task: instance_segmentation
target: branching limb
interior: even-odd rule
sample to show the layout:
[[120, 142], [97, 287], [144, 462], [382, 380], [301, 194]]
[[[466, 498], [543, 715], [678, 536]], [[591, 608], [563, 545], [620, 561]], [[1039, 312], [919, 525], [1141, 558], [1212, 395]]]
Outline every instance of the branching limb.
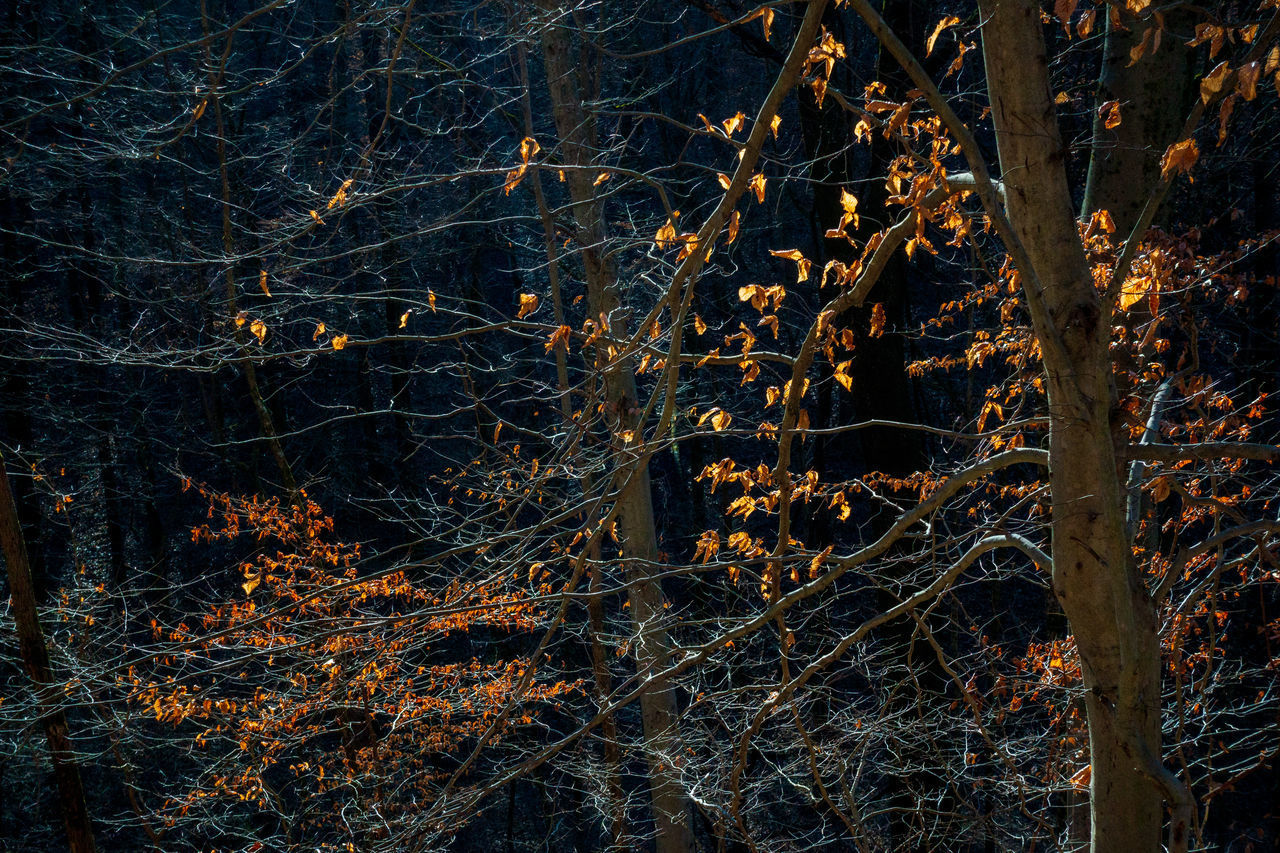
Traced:
[[793, 696], [797, 690], [837, 661], [855, 644], [859, 642], [877, 627], [893, 620], [940, 596], [983, 554], [1000, 547], [1013, 547], [1028, 555], [1041, 569], [1048, 570], [1050, 563], [1048, 555], [1024, 537], [1014, 534], [1001, 534], [985, 537], [973, 545], [959, 560], [927, 587], [896, 605], [866, 620], [827, 653], [810, 663], [805, 670], [768, 698], [754, 716], [751, 723], [740, 737], [734, 766], [730, 778], [731, 801], [730, 810], [740, 829], [744, 830], [741, 814], [741, 776], [745, 769], [748, 749], [751, 741], [769, 715]]

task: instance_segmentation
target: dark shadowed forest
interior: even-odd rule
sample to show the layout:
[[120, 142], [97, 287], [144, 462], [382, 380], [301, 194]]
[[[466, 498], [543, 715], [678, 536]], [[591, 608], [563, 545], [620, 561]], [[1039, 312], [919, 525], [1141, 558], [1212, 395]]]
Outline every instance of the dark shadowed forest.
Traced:
[[1, 0], [0, 5], [0, 822], [0, 851], [256, 853], [465, 851], [1243, 853], [1280, 846], [1280, 299], [1280, 0]]

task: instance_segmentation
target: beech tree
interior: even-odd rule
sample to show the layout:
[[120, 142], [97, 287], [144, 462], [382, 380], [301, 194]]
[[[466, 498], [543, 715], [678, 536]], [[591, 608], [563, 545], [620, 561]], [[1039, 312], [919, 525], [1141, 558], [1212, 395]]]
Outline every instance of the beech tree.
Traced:
[[[69, 826], [114, 847], [274, 849], [919, 849], [1192, 850], [1275, 839], [1258, 804], [1275, 778], [1276, 550], [1274, 267], [1280, 200], [1260, 176], [1274, 158], [1280, 26], [1276, 1], [1159, 6], [1146, 0], [738, 3], [226, 3], [154, 8], [13, 8], [0, 55], [5, 267], [3, 440], [17, 499], [4, 513], [14, 628], [48, 653], [33, 694], [6, 642], [0, 712], [5, 756], [28, 756], [24, 731], [41, 722], [59, 783], [89, 773], [85, 795], [62, 785]], [[25, 801], [40, 798], [40, 757], [17, 764]], [[36, 560], [14, 557], [25, 532]]]
[[[1072, 778], [1089, 781], [1091, 849], [1157, 849], [1163, 803], [1169, 807], [1169, 846], [1185, 848], [1192, 824], [1190, 784], [1165, 768], [1161, 744], [1161, 605], [1177, 579], [1149, 555], [1144, 574], [1132, 538], [1141, 521], [1142, 458], [1168, 415], [1157, 391], [1140, 389], [1154, 377], [1185, 382], [1174, 365], [1155, 359], [1136, 380], [1115, 353], [1124, 314], [1142, 302], [1158, 307], [1160, 249], [1149, 229], [1172, 181], [1195, 165], [1199, 116], [1222, 98], [1221, 139], [1236, 99], [1253, 100], [1275, 25], [1249, 21], [1239, 28], [1242, 56], [1219, 65], [1199, 82], [1197, 102], [1182, 126], [1158, 119], [1188, 82], [1176, 73], [1156, 74], [1162, 85], [1141, 85], [1143, 56], [1156, 53], [1167, 24], [1141, 3], [1084, 11], [1078, 20], [1074, 3], [1055, 10], [1067, 33], [1090, 33], [1101, 10], [1108, 33], [1106, 94], [1128, 93], [1097, 104], [1100, 119], [1092, 147], [1087, 211], [1078, 214], [1055, 107], [1041, 8], [1033, 3], [982, 6], [981, 40], [999, 168], [987, 163], [977, 141], [909, 51], [868, 4], [850, 5], [905, 70], [915, 87], [905, 102], [894, 102], [879, 83], [868, 87], [868, 113], [891, 113], [883, 132], [930, 143], [925, 151], [896, 160], [889, 178], [894, 202], [908, 208], [904, 220], [869, 241], [858, 264], [829, 263], [823, 273], [846, 287], [820, 310], [791, 366], [785, 389], [771, 388], [767, 400], [784, 404], [781, 425], [762, 424], [756, 434], [779, 443], [777, 462], [755, 474], [727, 460], [703, 472], [715, 481], [736, 480], [749, 492], [730, 506], [731, 515], [777, 514], [777, 534], [772, 547], [740, 531], [728, 538], [742, 556], [764, 560], [761, 591], [778, 623], [782, 672], [779, 688], [756, 714], [748, 732], [864, 634], [857, 631], [792, 679], [786, 661], [792, 635], [782, 617], [791, 606], [826, 589], [841, 574], [886, 552], [962, 485], [1018, 463], [1048, 468], [1046, 541], [997, 533], [979, 539], [941, 578], [868, 624], [899, 617], [942, 592], [951, 578], [994, 547], [1013, 547], [1049, 574], [1079, 657], [1089, 748], [1087, 765]], [[892, 250], [933, 250], [925, 231], [928, 221], [944, 222], [959, 242], [974, 231], [954, 192], [977, 195], [985, 222], [1008, 254], [1001, 275], [1031, 321], [1022, 354], [1009, 360], [1044, 373], [1030, 384], [1043, 399], [1048, 442], [1042, 450], [1016, 449], [975, 462], [914, 511], [905, 512], [879, 542], [837, 561], [826, 550], [812, 558], [813, 581], [784, 596], [785, 561], [804, 545], [792, 535], [791, 502], [819, 494], [817, 471], [795, 486], [789, 456], [810, 423], [803, 405], [813, 361], [823, 348], [830, 359], [842, 313], [865, 298]], [[697, 231], [679, 234], [672, 218], [658, 231], [657, 244], [682, 247], [667, 299], [678, 328], [693, 298], [694, 282], [731, 210], [748, 185], [764, 187], [765, 179], [751, 172], [777, 105], [765, 102], [732, 176], [721, 176], [725, 200]], [[824, 94], [832, 65], [847, 52], [827, 31], [782, 74], [779, 89], [797, 82], [802, 62], [814, 75], [809, 84]], [[1274, 448], [1251, 445], [1161, 448], [1165, 462], [1241, 458], [1272, 459]], [[752, 834], [741, 818], [741, 777], [751, 737], [744, 735], [728, 788], [739, 830]], [[739, 293], [759, 310], [777, 309], [786, 293], [782, 286], [747, 285]], [[764, 357], [752, 354], [756, 336], [743, 326], [740, 363], [746, 383], [755, 380]], [[1132, 41], [1126, 68], [1116, 68], [1116, 45], [1129, 28], [1145, 34]], [[661, 368], [672, 379], [679, 371], [680, 335], [677, 328]], [[719, 405], [700, 417], [718, 431], [728, 429], [733, 416]], [[799, 249], [773, 252], [797, 263], [801, 282], [809, 278], [810, 262]], [[1125, 112], [1135, 114], [1137, 129], [1112, 142], [1105, 132], [1123, 125]], [[1212, 23], [1190, 40], [1193, 44], [1237, 32]], [[713, 529], [699, 541], [704, 557], [717, 553], [722, 539]], [[1129, 170], [1107, 168], [1113, 144], [1134, 164]], [[913, 99], [925, 102], [934, 116], [910, 123]], [[967, 173], [948, 175], [946, 164], [953, 155], [962, 155]], [[1273, 530], [1272, 522], [1240, 525], [1240, 536]], [[834, 237], [858, 215], [851, 197]], [[824, 4], [814, 3], [805, 15], [812, 28], [822, 19]], [[674, 393], [658, 379], [654, 399], [671, 402]], [[1003, 409], [989, 396], [977, 423]], [[1148, 343], [1157, 343], [1158, 317], [1146, 324]], [[918, 486], [926, 495], [938, 487], [928, 474]], [[1090, 242], [1099, 233], [1116, 234], [1115, 244]], [[969, 352], [970, 367], [986, 358], [981, 347]], [[946, 19], [930, 37], [931, 43], [957, 19]], [[739, 626], [721, 638], [730, 643], [747, 630]], [[805, 47], [812, 39], [802, 25], [796, 44]], [[1186, 50], [1180, 45], [1170, 48], [1175, 67]], [[829, 485], [821, 494], [847, 497]], [[882, 123], [863, 123], [867, 136]]]
[[97, 850], [87, 809], [83, 785], [69, 733], [66, 715], [55, 692], [57, 685], [50, 663], [46, 642], [39, 618], [30, 564], [7, 473], [0, 469], [0, 542], [7, 567], [7, 575], [22, 663], [37, 695], [35, 705], [40, 715], [38, 721], [44, 728], [55, 776], [69, 850], [77, 852]]

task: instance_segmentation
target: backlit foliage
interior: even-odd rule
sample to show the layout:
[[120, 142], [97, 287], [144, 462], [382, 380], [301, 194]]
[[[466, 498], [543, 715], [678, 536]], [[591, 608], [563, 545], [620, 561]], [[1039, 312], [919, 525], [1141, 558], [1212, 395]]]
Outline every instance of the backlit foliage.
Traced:
[[[458, 763], [458, 750], [488, 730], [494, 743], [536, 723], [542, 709], [558, 705], [577, 691], [578, 684], [539, 678], [518, 690], [529, 663], [526, 659], [458, 658], [468, 633], [492, 639], [537, 628], [541, 615], [510, 576], [497, 575], [472, 583], [459, 579], [442, 589], [427, 589], [411, 580], [411, 570], [377, 571], [362, 563], [360, 545], [335, 540], [333, 520], [302, 493], [297, 504], [232, 496], [189, 484], [209, 505], [209, 522], [193, 529], [192, 539], [247, 553], [236, 570], [242, 583], [218, 579], [225, 597], [190, 624], [152, 625], [155, 641], [168, 650], [152, 668], [133, 667], [122, 680], [132, 703], [159, 723], [185, 734], [195, 752], [208, 757], [186, 791], [172, 787], [156, 815], [161, 826], [192, 828], [236, 814], [318, 849], [345, 850], [398, 831], [421, 817]], [[360, 814], [347, 812], [350, 803], [360, 803]]]

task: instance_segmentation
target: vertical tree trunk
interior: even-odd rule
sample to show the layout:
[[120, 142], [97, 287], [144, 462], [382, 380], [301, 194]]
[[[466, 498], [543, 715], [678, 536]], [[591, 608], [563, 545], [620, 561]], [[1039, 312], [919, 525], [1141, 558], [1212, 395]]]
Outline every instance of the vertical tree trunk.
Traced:
[[[17, 336], [9, 336], [0, 347], [4, 367], [0, 374], [0, 433], [9, 446], [27, 454], [34, 451], [36, 430], [33, 424], [32, 411], [36, 400], [32, 389], [39, 384], [29, 361], [18, 357]], [[23, 291], [25, 276], [32, 275], [34, 267], [16, 235], [29, 227], [32, 213], [29, 206], [6, 189], [0, 192], [0, 256], [7, 260], [0, 272], [0, 294], [15, 318], [22, 318], [27, 311]], [[40, 547], [43, 521], [28, 481], [21, 480], [14, 484], [21, 529], [25, 529], [36, 549], [28, 555], [38, 600], [49, 584]]]
[[[385, 78], [380, 84], [358, 91], [359, 121], [365, 133], [361, 167], [370, 176], [377, 175], [384, 141], [389, 133], [394, 91], [393, 66], [386, 39], [377, 39], [370, 27], [359, 27], [352, 17], [351, 3], [342, 2], [342, 17], [346, 31], [348, 80], [355, 82], [364, 71], [364, 64], [385, 69]], [[412, 406], [412, 395], [409, 381], [413, 371], [412, 354], [405, 341], [391, 340], [384, 346], [390, 389], [390, 430], [395, 440], [388, 473], [388, 485], [396, 485], [412, 477], [404, 467], [414, 454], [414, 434], [408, 411]], [[371, 207], [367, 212], [376, 235], [376, 252], [370, 253], [379, 263], [376, 273], [384, 289], [382, 304], [387, 337], [395, 337], [402, 333], [401, 319], [411, 310], [413, 304], [406, 298], [407, 290], [402, 269], [401, 247], [393, 226], [392, 213]], [[352, 45], [357, 28], [362, 61], [357, 61]]]
[[[210, 46], [206, 43], [205, 56], [208, 72], [209, 93], [208, 98], [215, 119], [217, 156], [220, 188], [221, 234], [225, 268], [225, 293], [228, 311], [233, 318], [238, 315], [235, 250], [226, 127], [220, 92], [222, 69], [226, 56], [215, 64]], [[243, 368], [249, 395], [259, 420], [260, 432], [279, 471], [282, 486], [291, 502], [299, 502], [298, 489], [291, 465], [284, 451], [271, 413], [260, 385], [255, 364], [252, 358], [244, 358]], [[250, 351], [244, 326], [235, 325], [233, 333], [241, 353], [247, 356]], [[212, 29], [205, 2], [201, 0], [202, 29], [208, 39]]]
[[[612, 684], [607, 651], [604, 644], [605, 615], [600, 562], [600, 544], [597, 538], [592, 547], [587, 611], [591, 663], [596, 695], [602, 707], [607, 704]], [[604, 786], [608, 807], [609, 836], [616, 847], [622, 850], [627, 830], [625, 798], [622, 785], [621, 755], [616, 718], [610, 717], [601, 724], [606, 778]], [[547, 202], [541, 179], [541, 169], [533, 168], [529, 178], [542, 225], [554, 322], [560, 327], [566, 323], [562, 294], [557, 233], [554, 216]], [[567, 353], [566, 347], [554, 347], [560, 411], [566, 425], [573, 421]], [[523, 96], [521, 101], [526, 134], [533, 136], [532, 95], [528, 71], [527, 50], [521, 44], [518, 57]], [[583, 494], [592, 494], [594, 486], [593, 478], [587, 473], [581, 480]]]
[[1048, 78], [1046, 52], [1038, 3], [1028, 0], [982, 0], [984, 57], [1009, 217], [1034, 269], [1021, 271], [1035, 329], [1044, 353], [1050, 421], [1050, 475], [1052, 496], [1053, 586], [1071, 625], [1082, 660], [1091, 755], [1091, 848], [1095, 853], [1159, 851], [1163, 797], [1151, 778], [1159, 759], [1159, 653], [1154, 609], [1138, 575], [1127, 534], [1123, 485], [1113, 445], [1111, 415], [1116, 405], [1109, 353], [1110, 316], [1091, 278], [1078, 233]]
[[2, 456], [0, 456], [0, 547], [6, 561], [11, 600], [23, 664], [35, 686], [41, 721], [45, 731], [70, 849], [74, 853], [92, 853], [96, 848], [85, 800], [83, 785], [68, 732], [66, 716], [59, 704], [58, 687], [54, 680], [36, 606], [36, 599], [26, 549]]
[[[630, 592], [630, 614], [636, 634], [634, 652], [639, 670], [652, 672], [663, 669], [670, 660], [670, 645], [666, 629], [666, 601], [659, 583], [648, 576], [659, 559], [648, 464], [636, 466], [621, 489], [618, 522]], [[679, 777], [679, 738], [676, 726], [677, 712], [673, 688], [663, 680], [653, 679], [640, 701], [658, 853], [679, 853], [693, 849], [689, 807]], [[570, 167], [592, 166], [597, 144], [594, 119], [584, 108], [571, 39], [552, 0], [543, 0], [543, 8], [548, 14], [541, 31], [545, 70], [563, 162]], [[614, 339], [627, 338], [626, 315], [620, 303], [616, 271], [604, 247], [605, 235], [602, 205], [595, 196], [594, 175], [589, 169], [571, 168], [565, 171], [576, 229], [575, 240], [580, 245], [591, 317], [608, 317]], [[636, 427], [637, 394], [631, 360], [612, 358], [602, 342], [596, 353], [597, 363], [604, 371], [605, 395], [616, 445], [623, 446], [622, 433]]]
[[[1106, 129], [1104, 111], [1095, 111], [1093, 144], [1083, 205], [1085, 216], [1105, 208], [1113, 217], [1120, 240], [1128, 236], [1160, 174], [1160, 160], [1167, 146], [1174, 142], [1185, 117], [1190, 79], [1189, 49], [1184, 41], [1192, 29], [1191, 11], [1174, 9], [1164, 13], [1165, 27], [1157, 51], [1150, 50], [1155, 41], [1148, 31], [1158, 26], [1153, 16], [1141, 20], [1127, 11], [1118, 13], [1123, 27], [1114, 26], [1112, 14], [1107, 16], [1103, 62], [1099, 77], [1098, 106], [1117, 100], [1122, 121], [1116, 128]], [[1139, 62], [1131, 62], [1131, 51], [1145, 43], [1149, 46]]]

